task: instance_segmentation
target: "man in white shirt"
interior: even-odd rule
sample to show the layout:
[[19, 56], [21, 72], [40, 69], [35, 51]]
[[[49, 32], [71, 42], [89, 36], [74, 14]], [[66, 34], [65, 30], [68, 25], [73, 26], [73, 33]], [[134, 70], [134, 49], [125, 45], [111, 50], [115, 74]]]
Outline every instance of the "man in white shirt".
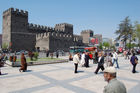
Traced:
[[81, 58], [81, 66], [84, 66], [85, 62], [85, 52], [83, 52]]
[[80, 62], [79, 58], [79, 54], [80, 53], [76, 52], [73, 58], [74, 66], [75, 64], [75, 69], [74, 73], [77, 73], [78, 63]]
[[113, 53], [113, 66], [116, 61], [117, 68], [119, 68], [118, 59], [118, 54], [116, 52], [115, 50]]

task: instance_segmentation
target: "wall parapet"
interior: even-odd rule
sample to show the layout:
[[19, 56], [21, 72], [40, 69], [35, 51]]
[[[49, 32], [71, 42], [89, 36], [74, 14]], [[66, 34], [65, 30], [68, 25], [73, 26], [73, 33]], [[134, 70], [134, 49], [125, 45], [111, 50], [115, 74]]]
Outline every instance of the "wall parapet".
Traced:
[[14, 13], [18, 15], [28, 16], [28, 11], [20, 10], [16, 8], [17, 9], [11, 8], [8, 9], [3, 12], [3, 14], [12, 13]]
[[36, 24], [30, 23], [28, 23], [28, 28], [31, 29], [42, 30], [49, 31], [47, 30], [52, 30], [53, 32], [54, 28], [53, 27], [45, 26]]

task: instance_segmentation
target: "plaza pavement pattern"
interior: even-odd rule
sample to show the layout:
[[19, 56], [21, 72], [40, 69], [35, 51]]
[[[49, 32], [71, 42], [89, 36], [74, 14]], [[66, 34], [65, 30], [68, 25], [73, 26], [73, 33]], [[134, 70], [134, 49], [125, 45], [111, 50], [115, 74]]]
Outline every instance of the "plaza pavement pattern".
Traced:
[[[0, 76], [0, 93], [103, 93], [104, 86], [108, 83], [104, 81], [103, 72], [101, 71], [96, 75], [94, 72], [96, 68], [97, 64], [92, 64], [94, 63], [90, 62], [90, 66], [89, 68], [81, 67], [79, 64], [78, 71], [80, 71], [76, 74], [74, 74], [74, 67], [73, 62], [69, 62], [67, 63], [49, 64], [32, 66], [28, 66], [28, 71], [26, 72], [19, 72], [19, 67], [14, 68], [9, 66], [6, 66], [1, 68], [3, 75]], [[117, 76], [118, 80], [122, 81], [125, 85], [127, 89], [127, 93], [140, 93], [140, 64], [137, 65], [137, 69], [138, 73], [134, 74], [132, 74], [131, 69], [132, 71], [132, 66], [129, 61], [130, 60], [124, 60], [124, 58], [123, 57], [119, 57], [119, 61], [120, 69], [117, 69]]]

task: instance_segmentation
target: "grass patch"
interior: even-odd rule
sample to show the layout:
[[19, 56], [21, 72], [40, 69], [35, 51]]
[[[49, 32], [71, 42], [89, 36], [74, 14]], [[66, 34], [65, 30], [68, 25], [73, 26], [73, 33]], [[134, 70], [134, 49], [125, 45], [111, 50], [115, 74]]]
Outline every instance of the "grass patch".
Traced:
[[[44, 61], [48, 61], [59, 60], [63, 60], [60, 58], [51, 58], [47, 57], [49, 58], [39, 58], [36, 60], [37, 59], [33, 59], [33, 61], [30, 60], [30, 58], [26, 58], [27, 63], [28, 62], [33, 62]], [[17, 59], [17, 62], [20, 62], [21, 60], [22, 59]]]

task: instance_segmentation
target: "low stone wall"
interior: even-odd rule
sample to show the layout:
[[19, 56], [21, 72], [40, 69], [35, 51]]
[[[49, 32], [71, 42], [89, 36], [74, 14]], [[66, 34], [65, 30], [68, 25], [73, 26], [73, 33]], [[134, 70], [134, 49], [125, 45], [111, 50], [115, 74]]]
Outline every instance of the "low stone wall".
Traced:
[[[47, 61], [33, 62], [27, 62], [27, 64], [28, 66], [37, 65], [49, 64], [60, 63], [64, 63], [70, 61], [67, 59], [63, 59], [61, 60], [53, 60]], [[13, 67], [20, 67], [21, 66], [21, 62], [11, 62], [8, 60], [7, 59], [6, 64]]]

